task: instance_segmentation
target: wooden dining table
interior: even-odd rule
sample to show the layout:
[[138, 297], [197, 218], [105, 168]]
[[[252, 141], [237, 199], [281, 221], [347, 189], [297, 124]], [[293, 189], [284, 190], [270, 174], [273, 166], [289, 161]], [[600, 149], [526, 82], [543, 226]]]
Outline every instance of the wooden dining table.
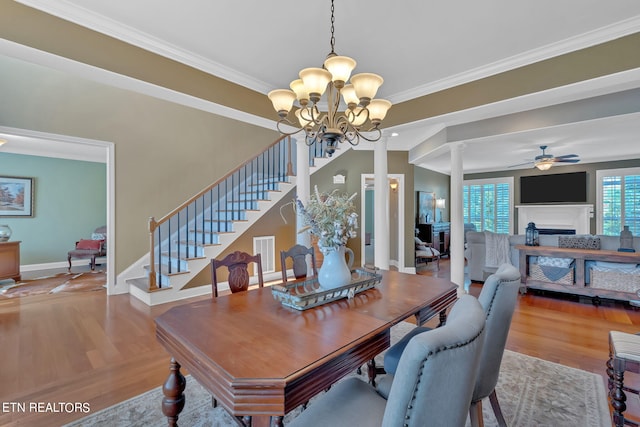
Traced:
[[173, 307], [156, 319], [156, 337], [171, 356], [169, 375], [163, 387], [162, 409], [170, 426], [178, 426], [178, 417], [185, 404], [185, 379], [180, 370], [182, 366], [232, 415], [249, 420], [252, 426], [265, 426], [282, 424], [283, 416], [350, 373], [361, 367], [390, 346], [390, 330], [392, 326], [414, 315], [419, 325], [439, 314], [444, 321], [446, 309], [457, 300], [457, 286], [448, 280], [393, 271], [381, 271], [382, 281], [373, 288], [357, 294], [353, 298], [343, 299], [302, 311], [287, 307], [273, 298], [271, 288], [265, 287]]

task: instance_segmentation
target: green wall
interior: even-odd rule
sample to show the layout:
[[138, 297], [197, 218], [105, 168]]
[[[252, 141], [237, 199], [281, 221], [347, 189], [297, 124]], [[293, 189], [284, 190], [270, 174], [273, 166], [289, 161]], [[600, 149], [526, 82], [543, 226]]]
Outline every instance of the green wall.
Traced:
[[107, 209], [106, 196], [106, 165], [101, 163], [22, 155], [0, 152], [0, 175], [33, 178], [34, 204], [34, 217], [8, 218], [0, 217], [0, 223], [9, 225], [12, 230], [11, 241], [21, 241], [21, 264], [26, 265], [59, 262], [66, 261], [68, 252], [80, 238], [89, 238], [95, 229], [106, 224]]
[[[415, 169], [414, 187], [415, 192], [421, 191], [434, 193], [435, 198], [441, 198], [445, 199], [445, 209], [442, 209], [442, 221], [447, 223], [450, 219], [449, 211], [450, 203], [450, 176], [416, 166]], [[416, 205], [417, 207], [417, 194], [414, 194], [413, 199], [414, 207], [413, 211], [414, 215], [414, 223], [416, 222], [417, 214]], [[436, 209], [434, 221], [438, 221], [440, 218], [440, 210]]]
[[[361, 174], [374, 174], [374, 151], [351, 150], [345, 153], [315, 173], [311, 177], [311, 192], [316, 184], [319, 190], [328, 192], [337, 188], [342, 192], [350, 194], [359, 193], [354, 200], [359, 217], [359, 229], [358, 237], [350, 240], [347, 246], [354, 251], [355, 258], [354, 265], [361, 265], [361, 238], [363, 238], [363, 228], [361, 210]], [[414, 263], [413, 250], [414, 250], [413, 237], [414, 226], [413, 221], [413, 197], [414, 192], [413, 187], [414, 178], [413, 165], [408, 164], [408, 151], [388, 151], [388, 174], [403, 174], [405, 179], [405, 219], [405, 260], [398, 260], [404, 267], [412, 267]], [[333, 184], [332, 177], [339, 173], [346, 176], [346, 184]], [[390, 228], [395, 229], [394, 224], [390, 224]]]

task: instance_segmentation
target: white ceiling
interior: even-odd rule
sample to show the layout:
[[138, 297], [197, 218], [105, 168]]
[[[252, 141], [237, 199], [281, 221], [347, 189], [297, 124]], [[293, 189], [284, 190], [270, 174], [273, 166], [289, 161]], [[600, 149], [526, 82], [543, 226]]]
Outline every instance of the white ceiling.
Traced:
[[[335, 7], [335, 45], [337, 53], [353, 57], [359, 63], [355, 72], [376, 72], [386, 79], [377, 96], [397, 103], [483, 77], [640, 31], [640, 3], [636, 0], [554, 0], [520, 1], [504, 0], [427, 2], [423, 0], [408, 0], [393, 3], [380, 0], [337, 0]], [[177, 60], [263, 93], [275, 88], [286, 87], [302, 68], [321, 65], [329, 49], [330, 1], [279, 0], [270, 2], [257, 0], [126, 0], [113, 1], [95, 0], [17, 0], [22, 3]], [[547, 144], [552, 155], [579, 153], [583, 162], [603, 160], [604, 156], [615, 158], [639, 157], [631, 142], [637, 144], [638, 124], [637, 115], [611, 123], [607, 121], [535, 129], [497, 136], [469, 137], [465, 139], [464, 168], [467, 172], [505, 169], [505, 165], [520, 163], [539, 154], [538, 145]], [[399, 135], [390, 140], [389, 149], [410, 149], [422, 143], [442, 127], [467, 123], [508, 113], [542, 107], [551, 102], [563, 102], [640, 86], [638, 72], [574, 86], [561, 92], [528, 97], [394, 128]], [[448, 155], [442, 147], [415, 161], [422, 166], [448, 173]]]

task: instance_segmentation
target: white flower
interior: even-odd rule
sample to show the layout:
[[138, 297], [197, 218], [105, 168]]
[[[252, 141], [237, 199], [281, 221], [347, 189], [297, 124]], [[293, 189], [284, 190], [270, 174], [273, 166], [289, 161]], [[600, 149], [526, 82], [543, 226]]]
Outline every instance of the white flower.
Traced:
[[343, 194], [338, 194], [336, 189], [330, 193], [321, 193], [316, 186], [309, 202], [305, 205], [298, 198], [296, 205], [298, 210], [302, 215], [305, 225], [299, 232], [307, 231], [319, 237], [318, 244], [321, 247], [331, 247], [336, 248], [347, 243], [348, 239], [357, 236], [356, 230], [358, 226], [357, 221], [357, 215], [353, 201], [357, 193], [350, 196]]

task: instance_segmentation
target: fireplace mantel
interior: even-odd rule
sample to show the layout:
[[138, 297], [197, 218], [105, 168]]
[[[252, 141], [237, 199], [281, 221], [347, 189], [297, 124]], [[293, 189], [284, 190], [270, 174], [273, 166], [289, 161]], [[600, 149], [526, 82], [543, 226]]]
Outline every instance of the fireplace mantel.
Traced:
[[587, 204], [546, 205], [535, 205], [519, 205], [515, 206], [518, 211], [518, 225], [517, 234], [524, 234], [528, 223], [533, 222], [539, 228], [576, 229], [576, 234], [590, 234], [590, 220], [593, 216], [593, 204]]

